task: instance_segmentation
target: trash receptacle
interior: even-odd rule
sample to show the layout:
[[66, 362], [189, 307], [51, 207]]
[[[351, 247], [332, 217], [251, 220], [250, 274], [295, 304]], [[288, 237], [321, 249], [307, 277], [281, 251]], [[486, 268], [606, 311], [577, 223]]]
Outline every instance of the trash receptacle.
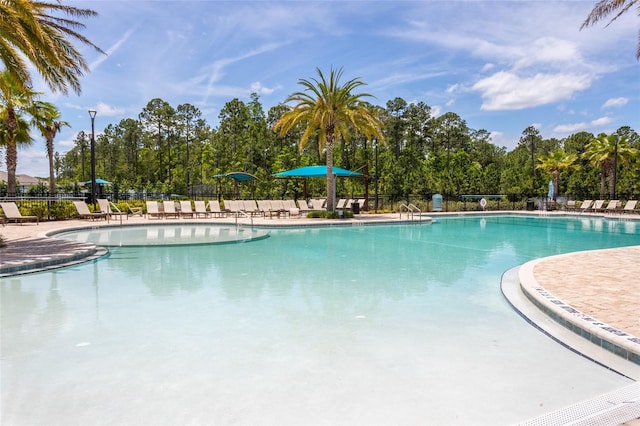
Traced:
[[360, 212], [360, 206], [358, 201], [356, 200], [354, 200], [351, 204], [351, 209], [353, 214], [359, 214]]
[[437, 212], [442, 211], [442, 204], [443, 198], [441, 194], [434, 194], [432, 197], [432, 211]]
[[535, 208], [534, 200], [532, 198], [528, 198], [530, 199], [527, 199], [526, 208], [527, 211], [533, 211]]

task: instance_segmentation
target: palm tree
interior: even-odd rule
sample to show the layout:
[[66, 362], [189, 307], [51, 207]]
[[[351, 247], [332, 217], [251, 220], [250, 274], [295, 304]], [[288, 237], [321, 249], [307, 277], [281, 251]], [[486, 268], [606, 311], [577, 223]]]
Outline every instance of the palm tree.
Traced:
[[40, 131], [46, 142], [47, 152], [49, 163], [49, 189], [51, 197], [55, 195], [55, 178], [54, 155], [54, 141], [55, 137], [61, 130], [62, 126], [70, 127], [69, 123], [62, 121], [57, 121], [60, 117], [60, 112], [53, 104], [42, 101], [35, 101], [28, 111], [32, 117], [32, 124]]
[[76, 30], [86, 27], [76, 19], [98, 15], [92, 10], [67, 6], [58, 1], [52, 2], [25, 0], [0, 1], [0, 57], [6, 71], [14, 75], [17, 84], [30, 87], [31, 78], [24, 58], [33, 64], [52, 91], [59, 91], [67, 95], [69, 87], [76, 93], [81, 93], [79, 80], [89, 68], [81, 53], [71, 44], [70, 39], [78, 41], [93, 48], [102, 53], [105, 53]]
[[[615, 12], [615, 16], [610, 20], [607, 26], [624, 14], [636, 4], [638, 11], [638, 16], [640, 16], [640, 0], [599, 0], [596, 4], [585, 21], [581, 26], [581, 30], [587, 27], [595, 24], [601, 20], [606, 18]], [[640, 32], [639, 34], [639, 40], [636, 55], [637, 59], [640, 60]]]
[[638, 150], [631, 147], [628, 137], [621, 137], [616, 134], [608, 135], [602, 133], [588, 144], [585, 151], [582, 156], [590, 161], [593, 166], [601, 168], [601, 174], [600, 197], [604, 199], [606, 178], [609, 177], [609, 193], [610, 199], [614, 199], [616, 182], [615, 175], [616, 169], [618, 164], [628, 164], [631, 156], [637, 155]]
[[557, 150], [547, 156], [538, 158], [539, 163], [536, 167], [552, 174], [553, 188], [553, 200], [556, 200], [559, 190], [559, 179], [561, 171], [565, 170], [569, 170], [576, 167], [574, 164], [578, 157], [576, 154], [566, 154], [564, 150]]
[[295, 106], [284, 113], [274, 126], [274, 130], [279, 131], [281, 137], [292, 130], [300, 123], [306, 124], [306, 128], [300, 140], [300, 149], [303, 149], [306, 142], [313, 135], [317, 134], [320, 152], [324, 147], [326, 151], [327, 181], [327, 211], [333, 211], [335, 207], [335, 201], [333, 167], [333, 146], [336, 138], [343, 138], [345, 142], [350, 141], [350, 131], [359, 131], [368, 138], [377, 137], [379, 141], [383, 141], [382, 123], [378, 117], [361, 98], [373, 96], [367, 93], [353, 94], [353, 90], [365, 84], [357, 78], [352, 79], [341, 85], [340, 80], [343, 72], [342, 68], [337, 70], [331, 69], [328, 81], [320, 70], [316, 68], [319, 78], [300, 79], [298, 83], [304, 87], [304, 91], [292, 93], [284, 102], [296, 102]]
[[[15, 157], [18, 146], [28, 146], [33, 142], [29, 130], [30, 127], [28, 122], [20, 115], [15, 115], [15, 127], [13, 130], [9, 131], [6, 126], [6, 122], [0, 120], [0, 146], [4, 146], [6, 149], [7, 167], [9, 172], [10, 167], [8, 161], [10, 156]], [[16, 196], [16, 190], [15, 165], [13, 168], [13, 173], [12, 186], [9, 185], [10, 180], [8, 177], [7, 195], [12, 196]]]
[[36, 93], [24, 87], [10, 71], [4, 70], [0, 75], [0, 123], [2, 123], [3, 137], [3, 143], [6, 148], [7, 184], [7, 192], [9, 196], [15, 196], [16, 192], [16, 179], [15, 175], [17, 164], [17, 145], [18, 139], [22, 130], [19, 124], [19, 117], [21, 113], [29, 109], [33, 103], [32, 98]]

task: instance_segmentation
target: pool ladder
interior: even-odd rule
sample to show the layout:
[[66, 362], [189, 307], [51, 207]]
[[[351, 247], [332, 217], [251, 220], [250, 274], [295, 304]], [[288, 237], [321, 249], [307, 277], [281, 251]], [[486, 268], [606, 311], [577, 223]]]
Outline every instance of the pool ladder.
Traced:
[[252, 215], [245, 212], [241, 210], [239, 210], [236, 212], [235, 219], [235, 224], [237, 229], [240, 225], [238, 222], [238, 218], [240, 215], [241, 214], [245, 217], [250, 219], [251, 225], [250, 229], [253, 230], [254, 225], [253, 224], [253, 219]]
[[407, 219], [414, 220], [415, 220], [414, 217], [417, 211], [418, 221], [421, 221], [422, 217], [421, 211], [418, 207], [411, 203], [407, 204], [401, 204], [399, 208], [400, 219], [402, 219], [403, 206], [406, 209], [407, 213]]

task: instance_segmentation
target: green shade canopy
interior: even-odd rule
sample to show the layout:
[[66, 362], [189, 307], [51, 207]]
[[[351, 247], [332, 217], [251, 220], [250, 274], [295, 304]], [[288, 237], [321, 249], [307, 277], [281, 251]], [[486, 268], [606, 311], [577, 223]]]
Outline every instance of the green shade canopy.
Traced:
[[231, 172], [229, 173], [223, 174], [219, 174], [212, 176], [217, 178], [224, 177], [232, 178], [238, 181], [258, 180], [259, 179], [255, 176], [251, 174], [244, 172]]
[[[313, 177], [326, 177], [327, 173], [327, 165], [316, 165], [314, 166], [307, 166], [273, 174], [274, 177], [298, 177], [302, 178]], [[363, 176], [361, 173], [344, 169], [337, 167], [333, 167], [332, 170], [334, 175], [340, 177], [354, 177]]]

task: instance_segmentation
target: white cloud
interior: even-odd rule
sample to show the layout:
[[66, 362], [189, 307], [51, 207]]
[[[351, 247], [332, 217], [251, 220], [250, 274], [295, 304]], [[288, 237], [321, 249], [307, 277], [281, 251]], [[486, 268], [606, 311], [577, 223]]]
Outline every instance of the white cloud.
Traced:
[[256, 93], [262, 95], [269, 95], [276, 91], [280, 89], [282, 87], [279, 85], [274, 86], [276, 87], [271, 88], [263, 86], [260, 82], [253, 82], [250, 86], [250, 90], [252, 93]]
[[553, 132], [566, 134], [570, 133], [574, 133], [596, 127], [606, 125], [612, 122], [611, 118], [606, 116], [587, 122], [583, 122], [570, 124], [560, 125], [556, 126], [553, 130]]
[[487, 63], [482, 67], [481, 71], [484, 72], [490, 71], [491, 69], [495, 68], [495, 65], [492, 63]]
[[116, 116], [121, 116], [125, 113], [124, 109], [111, 106], [102, 102], [97, 102], [99, 103], [95, 106], [96, 112], [97, 110], [97, 115], [102, 116], [107, 116], [111, 117]]
[[486, 111], [505, 110], [515, 110], [533, 107], [571, 98], [577, 92], [589, 87], [593, 79], [590, 75], [567, 74], [537, 74], [532, 77], [521, 77], [512, 72], [501, 71], [478, 81], [472, 86], [473, 90], [480, 92], [483, 99], [481, 109]]
[[628, 98], [624, 97], [620, 97], [616, 98], [611, 98], [606, 101], [602, 106], [601, 109], [609, 108], [614, 107], [621, 107], [627, 104], [629, 100]]
[[527, 45], [523, 52], [524, 56], [515, 63], [515, 68], [517, 69], [539, 64], [551, 64], [555, 66], [568, 63], [573, 64], [582, 62], [580, 56], [575, 44], [566, 40], [562, 40], [551, 37], [545, 37], [535, 40], [531, 45]]
[[125, 34], [110, 47], [105, 51], [106, 55], [102, 54], [98, 57], [98, 59], [89, 64], [89, 68], [91, 71], [95, 71], [101, 63], [105, 61], [109, 56], [114, 54], [127, 40], [131, 35], [134, 32], [135, 28], [132, 28], [125, 32]]

